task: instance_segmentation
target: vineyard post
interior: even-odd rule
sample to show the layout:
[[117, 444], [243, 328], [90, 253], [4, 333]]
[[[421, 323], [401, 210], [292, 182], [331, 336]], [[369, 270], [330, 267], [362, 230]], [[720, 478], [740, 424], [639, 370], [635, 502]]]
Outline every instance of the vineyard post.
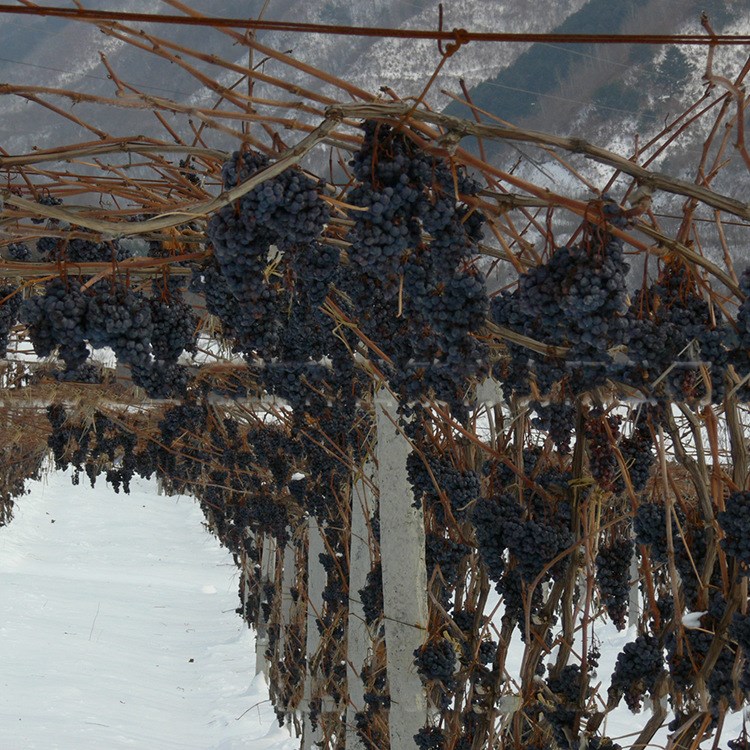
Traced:
[[257, 581], [254, 583], [256, 577], [251, 558], [247, 551], [246, 545], [248, 540], [254, 545], [256, 542], [255, 534], [248, 528], [244, 532], [244, 537], [242, 561], [242, 575], [243, 579], [242, 588], [242, 618], [247, 622], [249, 627], [252, 624], [247, 621], [247, 607], [250, 596], [251, 588], [253, 585], [257, 586]]
[[364, 709], [364, 687], [360, 676], [371, 644], [369, 632], [365, 622], [364, 611], [360, 598], [359, 591], [365, 587], [372, 562], [370, 553], [369, 534], [369, 526], [373, 505], [373, 495], [371, 484], [375, 477], [375, 468], [372, 460], [367, 460], [362, 468], [362, 473], [353, 481], [352, 496], [349, 597], [348, 638], [347, 642], [348, 698], [346, 717], [346, 750], [364, 750], [364, 746], [357, 735], [355, 719], [356, 711]]
[[295, 569], [295, 553], [294, 544], [290, 537], [284, 547], [283, 556], [283, 564], [281, 594], [281, 608], [279, 622], [279, 632], [277, 648], [279, 658], [283, 658], [286, 639], [286, 628], [289, 627], [293, 601], [291, 590], [295, 583], [296, 572]]
[[639, 586], [640, 576], [637, 555], [634, 549], [630, 564], [629, 575], [630, 582], [628, 604], [628, 627], [637, 627], [639, 615]]
[[413, 495], [407, 473], [407, 459], [410, 452], [409, 443], [398, 427], [397, 401], [387, 388], [381, 388], [375, 395], [376, 412], [378, 480], [385, 638], [391, 702], [389, 715], [390, 745], [393, 749], [410, 747], [414, 742], [414, 737], [427, 721], [427, 701], [426, 692], [414, 664], [414, 652], [425, 643], [428, 620], [424, 519], [422, 509], [413, 507]]
[[[261, 574], [259, 584], [260, 602], [265, 601], [265, 583], [273, 583], [275, 576], [276, 550], [275, 540], [269, 535], [263, 535], [261, 566]], [[268, 672], [268, 661], [265, 655], [265, 651], [268, 644], [268, 621], [264, 615], [262, 606], [259, 606], [256, 631], [256, 674], [263, 672], [267, 678]]]
[[320, 715], [314, 730], [310, 717], [310, 703], [315, 697], [318, 680], [317, 671], [314, 667], [321, 640], [317, 624], [318, 617], [323, 607], [323, 592], [326, 582], [326, 572], [318, 558], [325, 552], [325, 544], [316, 519], [311, 516], [308, 520], [308, 553], [307, 557], [308, 573], [306, 630], [306, 667], [304, 695], [301, 707], [303, 714], [303, 729], [302, 750], [312, 750], [322, 737]]

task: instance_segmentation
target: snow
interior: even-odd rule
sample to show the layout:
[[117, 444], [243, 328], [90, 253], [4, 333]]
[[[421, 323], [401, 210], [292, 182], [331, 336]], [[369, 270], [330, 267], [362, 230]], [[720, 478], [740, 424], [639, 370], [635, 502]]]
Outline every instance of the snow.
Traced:
[[683, 627], [688, 628], [694, 629], [700, 627], [700, 621], [703, 615], [707, 614], [707, 611], [702, 611], [698, 612], [691, 612], [682, 616], [682, 623]]
[[202, 527], [203, 515], [193, 499], [158, 496], [155, 483], [134, 481], [131, 495], [117, 495], [100, 481], [95, 489], [71, 486], [70, 477], [57, 473], [42, 482], [30, 483], [31, 494], [18, 499], [14, 521], [0, 532], [0, 665], [0, 747], [4, 750], [118, 750], [128, 748], [159, 750], [287, 750], [300, 747], [276, 722], [263, 676], [255, 677], [254, 637], [234, 611], [238, 604], [238, 572], [229, 553]]
[[[116, 495], [100, 481], [95, 490], [70, 484], [70, 477], [59, 473], [31, 484], [31, 494], [18, 499], [15, 519], [0, 534], [0, 750], [122, 750], [129, 748], [156, 750], [296, 750], [300, 744], [276, 723], [263, 675], [255, 676], [255, 639], [236, 614], [238, 578], [232, 558], [204, 528], [202, 514], [193, 499], [158, 496], [154, 482], [133, 481], [132, 495]], [[593, 631], [602, 651], [599, 666], [592, 674], [592, 685], [599, 683], [597, 701], [601, 708], [618, 653], [638, 635], [634, 627], [619, 633], [607, 619], [596, 623]], [[623, 703], [607, 717], [602, 731], [626, 747], [651, 715], [648, 700], [641, 714], [633, 715]], [[524, 646], [516, 628], [506, 664], [509, 678], [518, 683]], [[722, 734], [723, 743], [740, 733], [743, 711], [729, 713]], [[492, 591], [485, 611], [499, 629], [502, 606]], [[668, 733], [665, 726], [655, 736], [652, 747], [665, 746]], [[684, 614], [682, 623], [689, 628], [700, 613]], [[580, 633], [574, 648], [580, 653]]]

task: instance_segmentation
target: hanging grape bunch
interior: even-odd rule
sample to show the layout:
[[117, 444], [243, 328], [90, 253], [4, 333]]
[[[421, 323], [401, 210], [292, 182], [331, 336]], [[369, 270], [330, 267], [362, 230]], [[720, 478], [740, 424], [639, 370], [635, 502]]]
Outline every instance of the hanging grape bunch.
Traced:
[[477, 185], [445, 160], [427, 152], [408, 134], [374, 122], [365, 122], [363, 144], [350, 163], [357, 183], [346, 195], [347, 202], [358, 208], [349, 214], [354, 224], [348, 235], [351, 264], [342, 287], [361, 331], [389, 360], [374, 351], [370, 354], [405, 401], [414, 401], [433, 395], [461, 412], [468, 380], [486, 372], [486, 350], [473, 336], [485, 322], [487, 299], [484, 282], [470, 261], [476, 253], [483, 218], [461, 200], [476, 193]]
[[36, 354], [41, 357], [49, 356], [58, 347], [60, 356], [65, 361], [66, 369], [73, 370], [83, 364], [89, 355], [85, 342], [86, 336], [86, 316], [88, 304], [87, 298], [81, 290], [81, 284], [75, 280], [53, 279], [44, 286], [44, 295], [28, 298], [21, 306], [19, 315], [21, 322], [28, 324], [29, 335]]
[[[236, 303], [230, 323], [242, 350], [266, 358], [276, 355], [292, 291], [286, 282], [286, 272], [297, 252], [303, 252], [318, 239], [329, 216], [328, 208], [319, 196], [320, 185], [297, 169], [291, 168], [261, 183], [236, 201], [220, 209], [209, 221], [207, 231], [222, 276]], [[269, 159], [260, 153], [246, 150], [235, 154], [223, 167], [222, 176], [225, 189], [231, 189], [269, 166]]]
[[726, 502], [726, 509], [718, 514], [717, 518], [725, 536], [721, 543], [722, 547], [727, 554], [735, 558], [743, 567], [744, 575], [748, 575], [748, 566], [750, 566], [750, 492], [735, 492], [730, 495]]
[[[737, 337], [725, 320], [718, 305], [706, 300], [688, 267], [677, 259], [670, 258], [653, 284], [635, 292], [628, 316], [627, 363], [618, 365], [614, 373], [616, 379], [643, 390], [651, 397], [693, 402], [705, 399], [709, 392], [714, 403], [720, 403], [726, 391], [726, 372], [731, 359], [740, 364], [743, 358], [739, 350], [734, 347]], [[738, 322], [741, 330], [741, 313]]]
[[2, 285], [0, 288], [0, 358], [5, 358], [11, 329], [16, 323], [21, 305], [21, 298], [18, 288], [11, 285]]
[[168, 284], [163, 285], [154, 282], [150, 301], [152, 326], [151, 345], [155, 359], [170, 363], [176, 363], [183, 351], [195, 352], [199, 319], [191, 306], [184, 301], [181, 291], [178, 287]]
[[664, 671], [664, 660], [660, 646], [656, 638], [649, 635], [639, 635], [635, 641], [627, 643], [617, 658], [614, 671], [612, 675], [609, 696], [611, 701], [619, 701], [623, 694], [629, 708], [633, 711], [639, 710], [644, 694], [648, 691], [653, 691], [657, 681], [662, 675]]
[[[87, 289], [79, 280], [59, 278], [46, 283], [43, 295], [32, 297], [21, 303], [19, 315], [21, 322], [26, 323], [35, 353], [42, 358], [57, 352], [66, 369], [58, 374], [60, 380], [95, 383], [99, 378], [98, 370], [89, 360], [91, 349], [111, 347], [119, 363], [130, 366], [133, 383], [144, 388], [151, 398], [170, 398], [184, 393], [188, 382], [188, 371], [176, 361], [183, 350], [194, 348], [196, 315], [186, 306], [176, 305], [175, 310], [121, 283], [103, 279]], [[151, 309], [157, 316], [156, 328]]]
[[602, 545], [599, 549], [595, 559], [596, 565], [596, 579], [603, 603], [611, 619], [615, 624], [618, 630], [623, 630], [626, 626], [626, 621], [630, 588], [630, 568], [634, 550], [634, 545], [632, 539], [626, 537], [612, 538], [608, 543]]
[[492, 316], [495, 323], [543, 343], [568, 349], [565, 362], [534, 353], [518, 344], [509, 344], [510, 359], [504, 371], [503, 392], [509, 400], [514, 393], [528, 394], [532, 379], [541, 395], [548, 393], [555, 382], [564, 378], [569, 392], [574, 395], [604, 383], [613, 362], [609, 350], [623, 343], [626, 331], [627, 294], [626, 281], [629, 266], [624, 259], [622, 242], [606, 233], [592, 231], [588, 241], [579, 245], [556, 248], [545, 262], [521, 274], [517, 288], [510, 292], [504, 292], [492, 301]]

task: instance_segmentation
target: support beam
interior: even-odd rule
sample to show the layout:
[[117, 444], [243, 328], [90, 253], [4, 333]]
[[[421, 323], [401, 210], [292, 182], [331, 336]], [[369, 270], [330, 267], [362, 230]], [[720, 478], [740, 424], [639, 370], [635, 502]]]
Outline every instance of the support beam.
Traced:
[[368, 460], [362, 468], [361, 475], [354, 480], [352, 490], [351, 530], [350, 549], [349, 608], [347, 646], [348, 699], [346, 714], [346, 750], [365, 750], [365, 746], [357, 735], [355, 723], [355, 714], [364, 708], [364, 688], [360, 675], [371, 645], [370, 635], [364, 619], [364, 612], [358, 593], [366, 585], [366, 579], [372, 564], [369, 540], [369, 523], [374, 505], [372, 486], [376, 472], [374, 463]]
[[304, 695], [301, 707], [303, 714], [303, 727], [302, 750], [312, 750], [322, 737], [321, 724], [322, 715], [318, 717], [317, 725], [314, 730], [310, 720], [309, 707], [310, 701], [316, 697], [317, 679], [317, 670], [313, 667], [320, 644], [320, 636], [317, 625], [317, 619], [323, 608], [322, 596], [326, 581], [326, 572], [319, 560], [319, 555], [326, 551], [324, 542], [316, 520], [311, 517], [308, 522], [308, 577], [306, 634], [306, 658], [307, 668], [305, 680]]
[[407, 749], [414, 745], [413, 737], [427, 721], [427, 694], [414, 666], [414, 652], [426, 640], [428, 619], [424, 521], [422, 509], [413, 507], [413, 496], [407, 473], [406, 461], [410, 451], [409, 443], [398, 428], [397, 403], [390, 391], [381, 388], [375, 396], [377, 420], [377, 451], [382, 572], [383, 576], [384, 621], [391, 704], [389, 716], [391, 750]]
[[628, 613], [628, 626], [631, 627], [637, 626], [639, 617], [639, 571], [637, 554], [634, 549], [631, 560], [629, 574], [630, 586], [629, 590]]
[[256, 538], [253, 532], [247, 527], [243, 533], [243, 549], [241, 555], [242, 565], [241, 570], [242, 582], [241, 586], [242, 596], [242, 618], [250, 628], [254, 625], [247, 619], [248, 609], [248, 604], [252, 591], [257, 588], [257, 577], [253, 562], [248, 554], [246, 545], [249, 539], [254, 546], [256, 543]]
[[283, 657], [286, 638], [286, 628], [289, 626], [293, 601], [291, 594], [291, 590], [294, 585], [296, 577], [295, 560], [295, 551], [294, 544], [290, 538], [284, 548], [283, 555], [283, 563], [281, 594], [281, 607], [279, 625], [279, 634], [277, 648], [278, 654]]
[[[273, 583], [275, 579], [276, 557], [276, 543], [272, 537], [264, 535], [262, 543], [261, 564], [261, 574], [259, 584], [260, 601], [262, 605], [266, 598], [264, 590], [264, 585], [269, 582]], [[259, 606], [256, 630], [256, 675], [262, 672], [268, 678], [268, 661], [265, 654], [268, 643], [268, 624], [263, 612], [263, 607]]]

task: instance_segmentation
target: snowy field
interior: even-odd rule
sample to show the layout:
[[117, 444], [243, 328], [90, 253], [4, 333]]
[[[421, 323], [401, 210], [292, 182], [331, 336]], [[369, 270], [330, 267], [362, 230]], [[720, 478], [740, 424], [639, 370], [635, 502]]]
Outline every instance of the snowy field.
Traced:
[[119, 750], [126, 747], [146, 750], [290, 750], [300, 745], [277, 725], [262, 675], [255, 678], [254, 637], [236, 613], [238, 573], [231, 556], [202, 526], [203, 515], [193, 499], [158, 496], [154, 483], [134, 481], [131, 495], [117, 495], [100, 480], [95, 488], [71, 486], [70, 477], [58, 473], [31, 485], [31, 494], [18, 499], [15, 519], [0, 531], [0, 750]]

